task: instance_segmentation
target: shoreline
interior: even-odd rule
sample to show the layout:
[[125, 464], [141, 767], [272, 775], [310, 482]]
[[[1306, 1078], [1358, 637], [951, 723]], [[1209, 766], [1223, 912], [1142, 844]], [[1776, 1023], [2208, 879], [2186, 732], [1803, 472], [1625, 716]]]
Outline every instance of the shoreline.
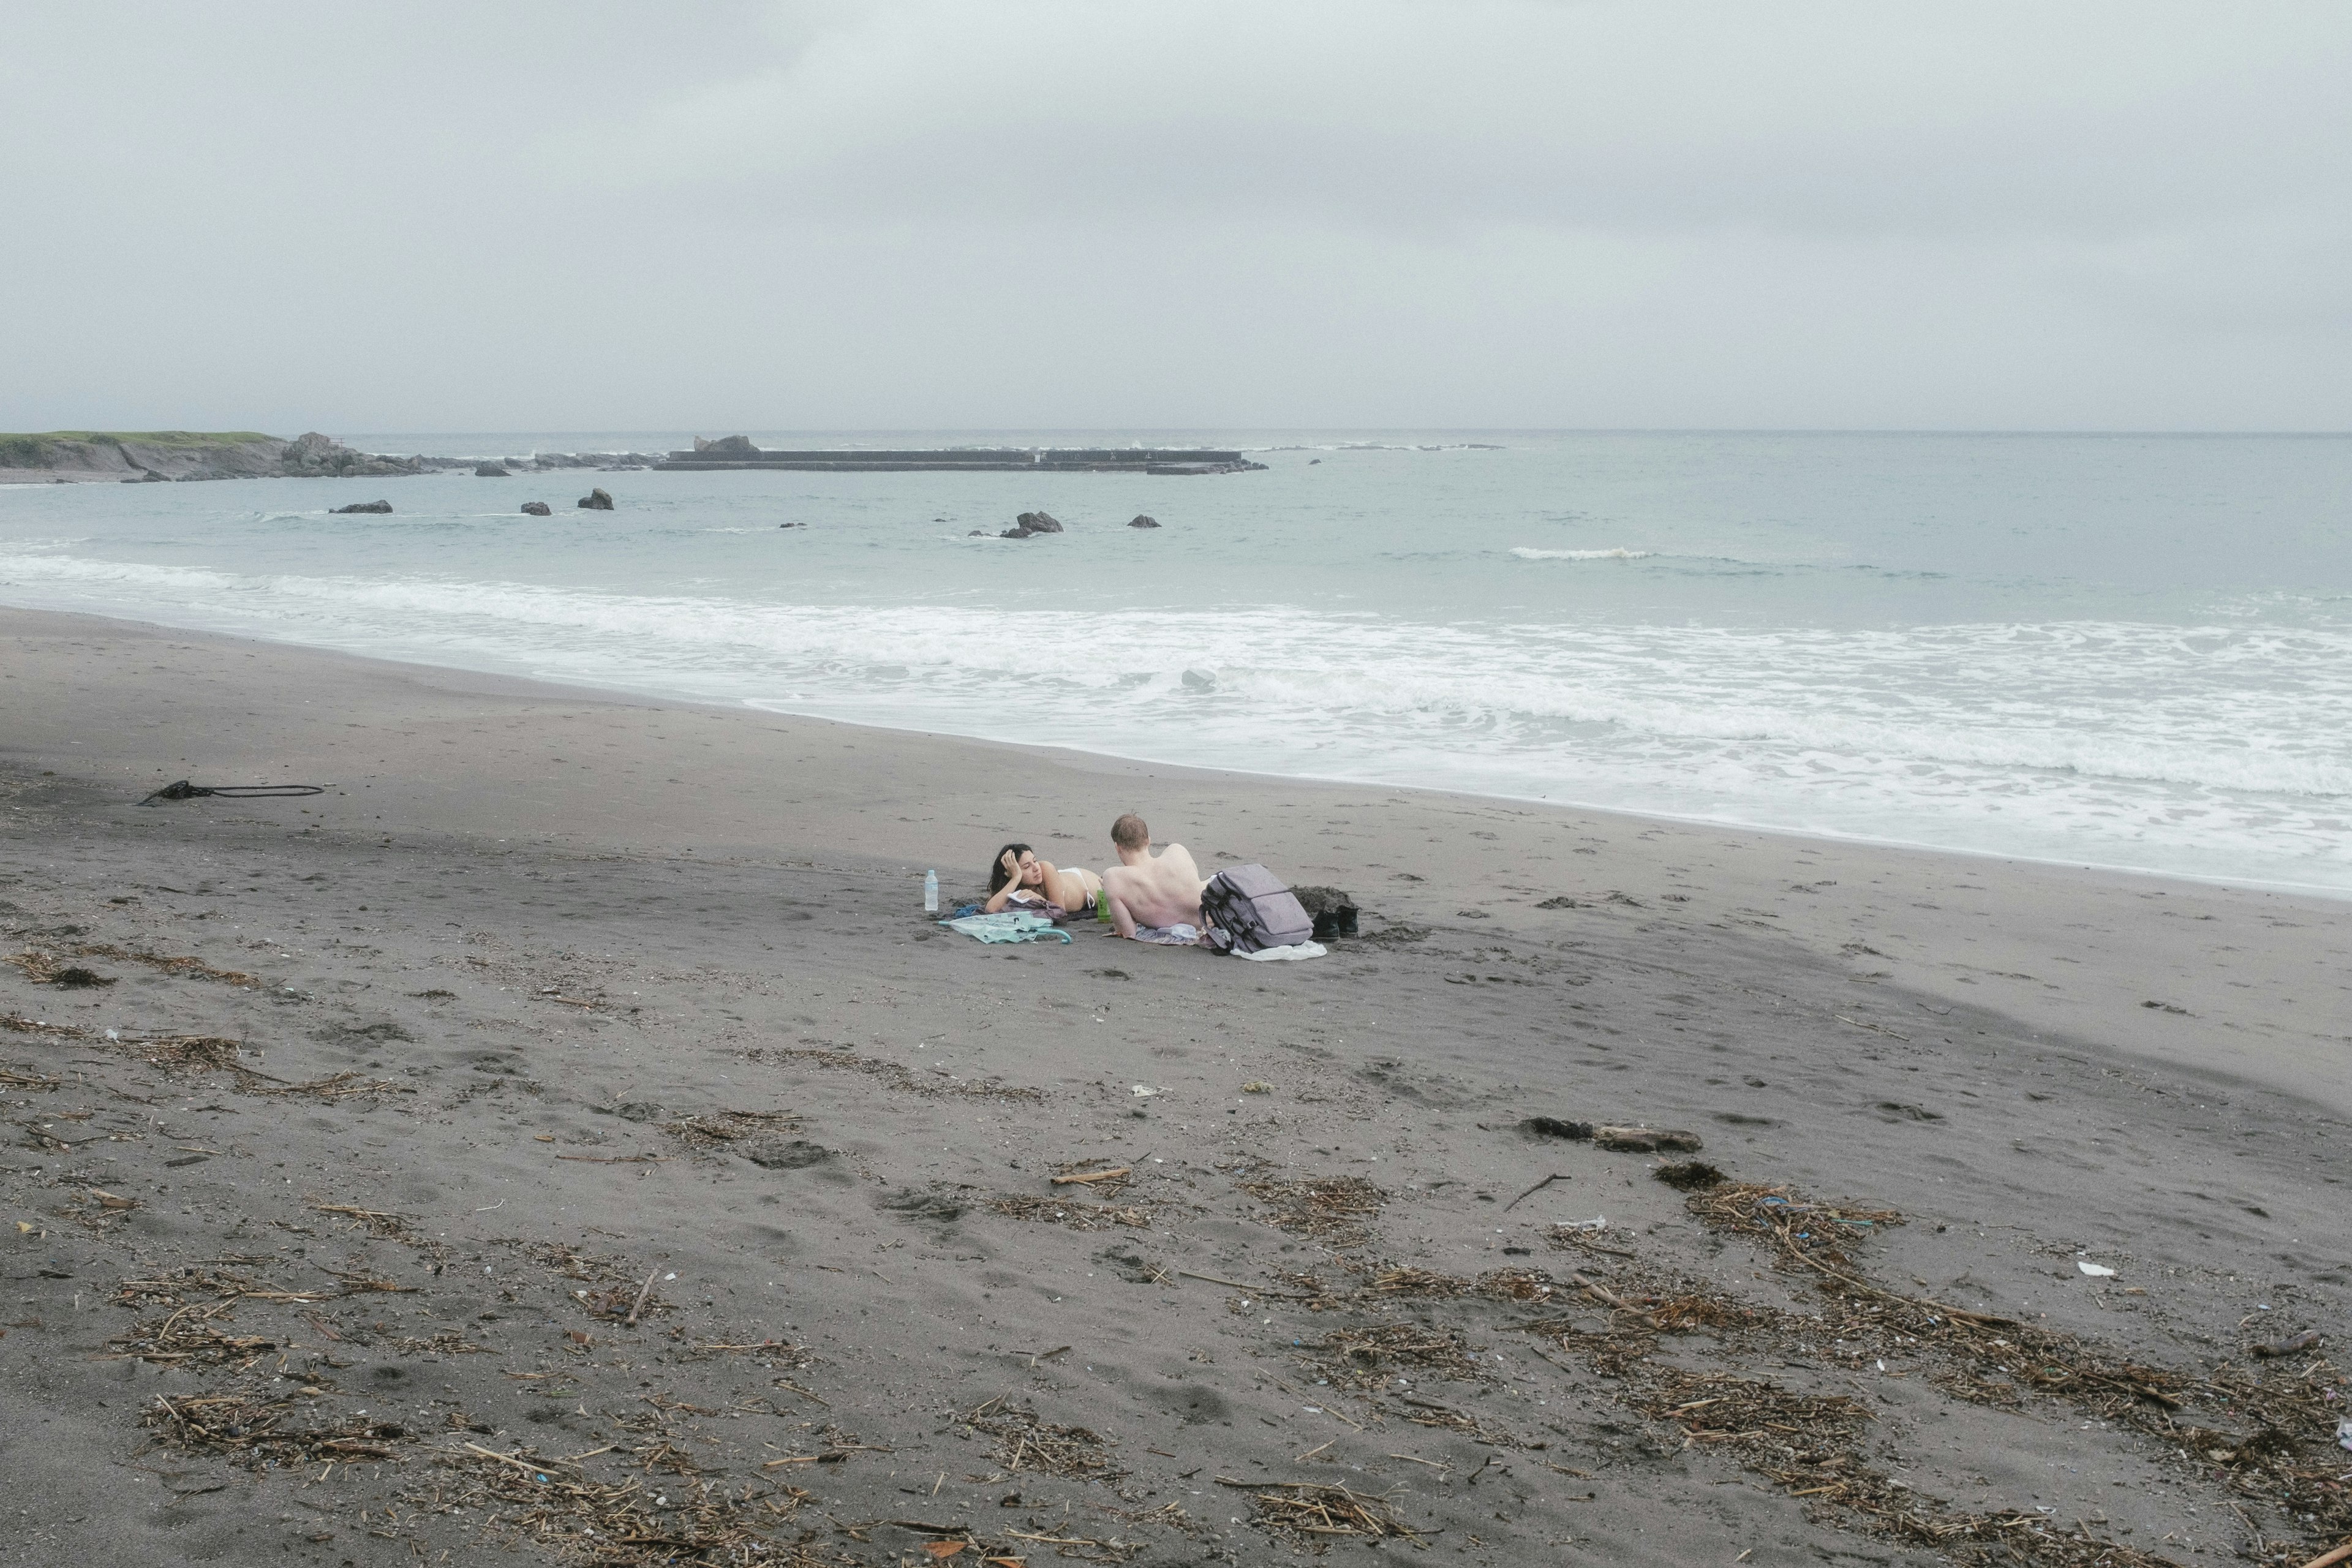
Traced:
[[1493, 803], [1731, 833], [1764, 836], [1777, 840], [1989, 861], [1994, 864], [2204, 888], [2238, 889], [2352, 905], [2352, 887], [2254, 877], [2197, 873], [1813, 828], [1799, 828], [1727, 817], [1681, 814], [1574, 800], [1307, 772], [1286, 773], [1187, 763], [1139, 753], [896, 725], [885, 721], [764, 706], [764, 699], [717, 703], [648, 686], [646, 689], [383, 653], [365, 653], [320, 644], [141, 619], [135, 616], [0, 603], [0, 615], [13, 611], [73, 616], [186, 636], [248, 642], [423, 670], [469, 674], [616, 701], [645, 702], [717, 713], [745, 713], [842, 726], [943, 742], [1007, 747], [1047, 757], [1094, 758], [1150, 768], [1171, 768], [1204, 778], [1227, 777], [1257, 784], [1296, 784], [1334, 788], [1401, 791], [1474, 803]]
[[[1482, 1564], [1992, 1561], [2018, 1539], [2154, 1568], [2233, 1551], [2235, 1506], [2300, 1563], [2352, 1531], [2352, 1500], [2280, 1467], [2336, 1474], [2336, 1331], [2352, 1301], [2342, 1219], [2352, 913], [2328, 901], [1424, 792], [1224, 773], [609, 693], [67, 614], [0, 610], [0, 1086], [23, 1135], [0, 1162], [1, 1247], [23, 1300], [0, 1342], [0, 1482], [47, 1506], [20, 1523], [27, 1560], [392, 1565], [509, 1549], [558, 1563], [631, 1535], [824, 1564], [900, 1563], [928, 1539], [1017, 1556], [1054, 1539], [1151, 1567], [1286, 1559], [1283, 1496], [1345, 1485], [1383, 1519]], [[928, 863], [955, 900], [1007, 837], [1090, 865], [1127, 808], [1213, 866], [1247, 859], [1357, 895], [1365, 931], [1312, 963], [1251, 965], [1073, 927], [1069, 943], [990, 948], [937, 930], [919, 909]], [[1866, 1310], [1770, 1237], [1769, 1198], [1839, 1205]], [[1543, 1135], [1530, 1117], [1686, 1130], [1726, 1181], [1686, 1194], [1655, 1177], [1671, 1155]], [[2051, 1366], [2130, 1366], [2165, 1402], [2011, 1378], [2021, 1335]], [[317, 797], [130, 804], [178, 778], [337, 782]], [[2239, 1443], [2257, 1415], [2284, 1435], [2241, 1467], [2179, 1456], [2188, 1426]], [[173, 1412], [244, 1411], [236, 1434], [198, 1437]], [[1925, 1545], [1873, 1497], [1955, 1532]], [[2325, 1335], [2279, 1360], [2246, 1346]]]

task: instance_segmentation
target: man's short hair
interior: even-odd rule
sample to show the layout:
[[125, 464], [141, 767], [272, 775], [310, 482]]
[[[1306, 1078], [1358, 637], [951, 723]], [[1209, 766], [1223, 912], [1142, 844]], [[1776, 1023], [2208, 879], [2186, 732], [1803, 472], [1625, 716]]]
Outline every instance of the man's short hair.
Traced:
[[1150, 835], [1147, 825], [1140, 816], [1133, 813], [1128, 813], [1118, 818], [1112, 826], [1110, 835], [1114, 845], [1120, 848], [1132, 850], [1147, 848], [1150, 841]]

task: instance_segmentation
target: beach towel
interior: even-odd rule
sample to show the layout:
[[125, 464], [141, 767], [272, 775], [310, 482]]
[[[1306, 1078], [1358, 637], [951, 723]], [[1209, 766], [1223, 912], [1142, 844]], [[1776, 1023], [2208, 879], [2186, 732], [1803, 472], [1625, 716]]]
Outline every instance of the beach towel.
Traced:
[[1259, 962], [1299, 961], [1327, 956], [1328, 949], [1318, 942], [1308, 941], [1302, 942], [1244, 952], [1237, 947], [1231, 951], [1231, 956]]
[[1066, 944], [1074, 940], [1069, 933], [1056, 929], [1052, 920], [1043, 915], [1019, 911], [1003, 912], [943, 920], [940, 924], [985, 943], [1025, 942], [1053, 935]]

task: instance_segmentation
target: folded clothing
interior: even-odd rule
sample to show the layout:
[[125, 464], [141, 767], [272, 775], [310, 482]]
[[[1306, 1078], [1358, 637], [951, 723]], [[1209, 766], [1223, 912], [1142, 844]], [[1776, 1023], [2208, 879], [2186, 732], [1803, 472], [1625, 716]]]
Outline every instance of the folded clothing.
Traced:
[[1180, 923], [1171, 927], [1137, 927], [1133, 934], [1134, 940], [1162, 945], [1193, 945], [1199, 942], [1201, 935], [1200, 931], [1191, 924]]
[[1231, 956], [1259, 962], [1300, 961], [1326, 956], [1328, 951], [1323, 944], [1311, 941], [1244, 952], [1237, 947], [1231, 950]]
[[982, 914], [940, 921], [939, 924], [985, 943], [1024, 942], [1052, 935], [1066, 944], [1074, 940], [1068, 932], [1057, 930], [1053, 921], [1043, 914], [1010, 910], [993, 914]]

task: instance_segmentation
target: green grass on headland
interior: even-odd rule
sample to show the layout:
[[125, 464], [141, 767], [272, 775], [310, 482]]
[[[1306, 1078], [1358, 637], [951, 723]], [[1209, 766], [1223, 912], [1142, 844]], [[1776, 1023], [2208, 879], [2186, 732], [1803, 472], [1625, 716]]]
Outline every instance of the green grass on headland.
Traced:
[[247, 431], [228, 432], [152, 431], [85, 431], [61, 430], [43, 433], [13, 434], [0, 433], [0, 443], [54, 441], [100, 442], [117, 444], [128, 442], [174, 447], [194, 447], [237, 445], [277, 438], [262, 433]]

